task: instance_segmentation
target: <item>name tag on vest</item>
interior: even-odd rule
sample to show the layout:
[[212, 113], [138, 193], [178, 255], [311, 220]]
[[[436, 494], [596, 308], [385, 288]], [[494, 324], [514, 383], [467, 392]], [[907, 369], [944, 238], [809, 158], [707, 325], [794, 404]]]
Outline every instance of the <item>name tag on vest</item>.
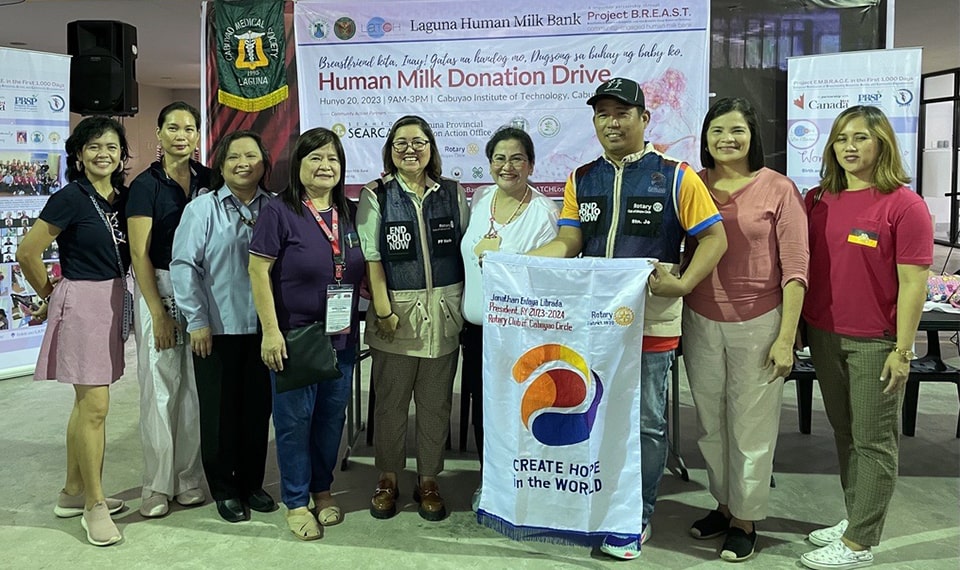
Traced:
[[621, 229], [625, 235], [645, 237], [655, 237], [659, 233], [663, 220], [664, 205], [662, 199], [652, 198], [631, 197], [626, 200], [625, 227]]
[[429, 220], [432, 251], [434, 256], [441, 257], [459, 254], [459, 245], [456, 239], [456, 232], [455, 223], [453, 217], [440, 217]]

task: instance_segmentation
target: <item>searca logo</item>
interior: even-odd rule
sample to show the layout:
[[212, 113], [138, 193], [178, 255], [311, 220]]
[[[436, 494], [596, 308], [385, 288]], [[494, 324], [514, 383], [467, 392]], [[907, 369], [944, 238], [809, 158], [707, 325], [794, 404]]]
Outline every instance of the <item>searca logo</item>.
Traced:
[[[529, 349], [517, 360], [512, 369], [513, 378], [520, 384], [530, 383], [523, 392], [521, 403], [521, 419], [524, 425], [537, 441], [548, 446], [566, 446], [583, 442], [589, 438], [604, 391], [603, 383], [597, 373], [589, 368], [584, 358], [574, 350], [561, 344], [546, 344]], [[587, 410], [580, 411], [589, 399]], [[529, 382], [534, 373], [536, 378]]]

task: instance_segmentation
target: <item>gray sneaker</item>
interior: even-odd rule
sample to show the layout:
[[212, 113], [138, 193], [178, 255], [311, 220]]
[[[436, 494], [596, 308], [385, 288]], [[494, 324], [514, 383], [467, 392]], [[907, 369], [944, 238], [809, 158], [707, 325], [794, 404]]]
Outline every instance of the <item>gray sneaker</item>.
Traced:
[[835, 542], [839, 541], [845, 532], [848, 526], [848, 520], [844, 519], [837, 524], [833, 526], [812, 531], [807, 537], [808, 541], [817, 546], [826, 546]]

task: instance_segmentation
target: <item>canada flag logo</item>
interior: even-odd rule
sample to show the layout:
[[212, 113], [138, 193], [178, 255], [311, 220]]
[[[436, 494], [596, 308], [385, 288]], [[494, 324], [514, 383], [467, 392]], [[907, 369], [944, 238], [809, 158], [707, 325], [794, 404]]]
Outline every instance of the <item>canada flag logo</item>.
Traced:
[[793, 104], [799, 108], [802, 109], [804, 108], [805, 100], [805, 95], [801, 94], [799, 97], [793, 100]]

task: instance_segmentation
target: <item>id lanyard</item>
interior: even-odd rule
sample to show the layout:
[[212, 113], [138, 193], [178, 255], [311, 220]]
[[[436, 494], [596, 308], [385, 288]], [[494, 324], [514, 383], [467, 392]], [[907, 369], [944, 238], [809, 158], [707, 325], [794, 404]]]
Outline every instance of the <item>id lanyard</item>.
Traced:
[[339, 285], [342, 280], [345, 268], [345, 263], [340, 245], [339, 232], [339, 220], [338, 213], [336, 208], [332, 208], [332, 230], [325, 222], [316, 208], [309, 199], [302, 202], [311, 212], [320, 228], [330, 242], [333, 255], [335, 274], [334, 276]]
[[345, 269], [345, 261], [340, 244], [339, 219], [337, 208], [332, 208], [332, 228], [327, 225], [311, 202], [308, 200], [303, 202], [313, 215], [318, 225], [330, 242], [333, 256], [336, 284], [327, 285], [326, 302], [325, 331], [326, 335], [335, 335], [346, 334], [350, 332], [354, 290], [353, 285], [341, 285]]

